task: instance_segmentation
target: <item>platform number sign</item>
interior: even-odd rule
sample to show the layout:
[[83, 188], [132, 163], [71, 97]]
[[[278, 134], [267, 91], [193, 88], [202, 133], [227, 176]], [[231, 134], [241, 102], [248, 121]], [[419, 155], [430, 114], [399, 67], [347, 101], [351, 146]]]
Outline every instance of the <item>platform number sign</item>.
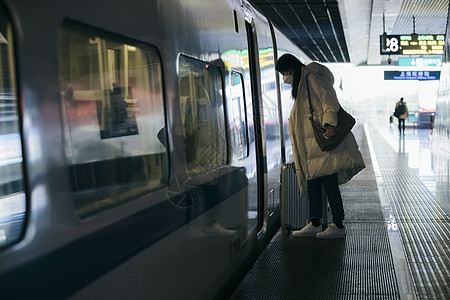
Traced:
[[380, 54], [401, 54], [400, 43], [400, 35], [380, 35]]

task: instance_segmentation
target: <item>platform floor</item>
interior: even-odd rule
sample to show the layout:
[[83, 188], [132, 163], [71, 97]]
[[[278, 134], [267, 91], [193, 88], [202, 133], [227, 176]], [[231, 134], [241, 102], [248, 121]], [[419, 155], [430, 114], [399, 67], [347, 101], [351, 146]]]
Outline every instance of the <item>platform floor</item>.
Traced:
[[356, 126], [353, 131], [368, 167], [341, 188], [346, 216], [347, 239], [325, 241], [314, 238], [298, 238], [284, 236], [280, 230], [229, 299], [450, 299], [450, 220], [434, 199], [434, 177], [431, 158], [427, 147], [429, 130], [408, 128], [405, 136], [399, 136], [396, 126], [379, 127], [375, 123]]

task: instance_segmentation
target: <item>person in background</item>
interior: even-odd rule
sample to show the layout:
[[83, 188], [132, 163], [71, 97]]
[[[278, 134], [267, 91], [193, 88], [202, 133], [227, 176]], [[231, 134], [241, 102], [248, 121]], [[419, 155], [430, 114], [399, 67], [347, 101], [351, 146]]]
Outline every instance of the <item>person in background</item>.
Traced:
[[399, 99], [401, 100], [396, 103], [395, 109], [394, 116], [398, 118], [398, 124], [399, 134], [401, 135], [403, 131], [403, 136], [405, 133], [405, 121], [409, 116], [409, 114], [408, 109], [403, 97]]
[[117, 84], [118, 83], [113, 83], [113, 89], [110, 93], [111, 108], [112, 122], [115, 124], [126, 122], [126, 121], [128, 117], [127, 107], [127, 103], [122, 96], [122, 87]]
[[[346, 229], [343, 223], [345, 217], [341, 193], [338, 185], [346, 182], [363, 169], [365, 165], [354, 136], [351, 131], [336, 149], [329, 151], [322, 151], [316, 141], [310, 119], [310, 106], [308, 98], [307, 85], [309, 85], [311, 102], [314, 110], [314, 119], [326, 129], [327, 135], [331, 137], [335, 135], [335, 128], [338, 124], [337, 114], [340, 105], [333, 87], [334, 77], [329, 69], [317, 62], [313, 62], [306, 66], [291, 54], [283, 54], [276, 63], [276, 70], [282, 74], [284, 83], [291, 84], [292, 88], [291, 96], [294, 100], [289, 119], [289, 128], [296, 172], [301, 194], [309, 194], [309, 223], [300, 230], [292, 232], [294, 237], [315, 237], [325, 239], [342, 238], [346, 237]], [[322, 186], [326, 192], [333, 218], [333, 223], [323, 232], [319, 220], [322, 216]]]

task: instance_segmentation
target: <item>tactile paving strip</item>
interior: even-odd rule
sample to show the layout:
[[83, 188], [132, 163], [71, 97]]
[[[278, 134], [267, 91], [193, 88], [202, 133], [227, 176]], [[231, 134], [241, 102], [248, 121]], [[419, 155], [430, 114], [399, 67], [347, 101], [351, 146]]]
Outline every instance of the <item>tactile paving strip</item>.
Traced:
[[450, 219], [443, 210], [425, 186], [402, 158], [402, 156], [398, 154], [383, 140], [382, 135], [374, 131], [371, 135], [376, 155], [383, 181], [380, 187], [384, 189], [389, 201], [395, 218], [397, 222], [410, 272], [416, 289], [418, 299], [450, 299], [450, 261], [449, 257], [450, 251]]
[[347, 184], [341, 186], [346, 216], [347, 238], [336, 240], [321, 240], [314, 238], [301, 239], [290, 236], [284, 236], [279, 232], [235, 291], [230, 299], [326, 299], [334, 300], [343, 299], [400, 299], [389, 241], [379, 199], [376, 181], [370, 159], [367, 143], [362, 128], [358, 127], [354, 130], [366, 161], [367, 168]]

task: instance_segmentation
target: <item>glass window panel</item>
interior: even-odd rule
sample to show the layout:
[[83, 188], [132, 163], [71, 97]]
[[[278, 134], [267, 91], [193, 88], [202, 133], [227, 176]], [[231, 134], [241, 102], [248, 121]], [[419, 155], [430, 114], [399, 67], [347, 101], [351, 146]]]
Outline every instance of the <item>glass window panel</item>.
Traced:
[[226, 150], [226, 135], [224, 121], [223, 95], [221, 71], [219, 67], [183, 56], [180, 56], [179, 63], [179, 83], [180, 99], [181, 119], [185, 141], [185, 158], [189, 175], [195, 175], [218, 167], [225, 164], [227, 155]]
[[231, 77], [231, 88], [230, 92], [231, 100], [228, 104], [228, 111], [231, 143], [233, 151], [233, 160], [238, 159], [242, 159], [249, 156], [248, 131], [246, 112], [246, 105], [243, 81], [243, 75], [232, 70]]
[[16, 88], [16, 78], [14, 60], [14, 42], [13, 38], [12, 25], [9, 18], [0, 5], [0, 66], [1, 70], [0, 75], [0, 248], [4, 247], [16, 242], [20, 239], [24, 226], [26, 210], [26, 199], [24, 191], [21, 138], [19, 122], [18, 107], [18, 100]]
[[136, 198], [146, 192], [160, 188], [166, 184], [168, 175], [168, 160], [166, 148], [167, 143], [166, 136], [162, 87], [161, 62], [156, 48], [149, 45], [132, 42], [128, 42], [84, 27], [68, 25], [60, 31], [59, 50], [59, 61], [61, 96], [65, 129], [65, 147], [72, 192], [76, 209], [79, 216], [84, 217]]

